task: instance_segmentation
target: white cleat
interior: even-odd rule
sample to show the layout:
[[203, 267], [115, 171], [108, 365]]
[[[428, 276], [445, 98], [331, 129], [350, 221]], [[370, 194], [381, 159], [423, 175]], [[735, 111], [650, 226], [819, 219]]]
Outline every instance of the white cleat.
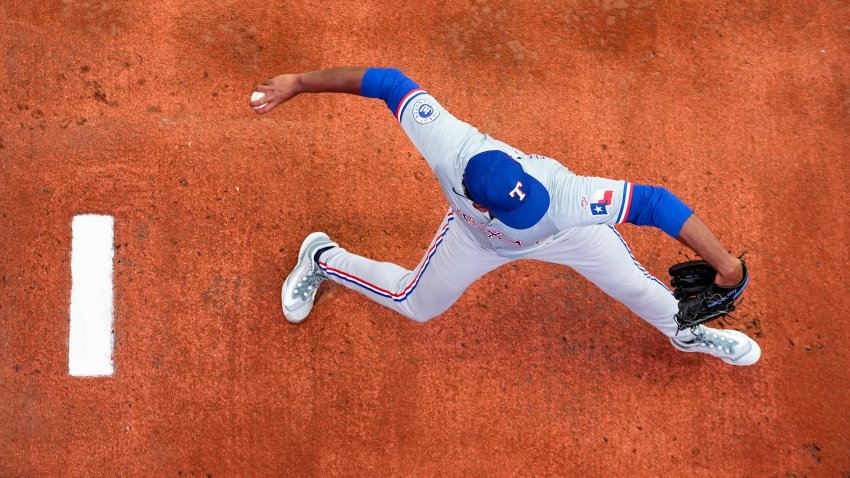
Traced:
[[684, 342], [671, 337], [670, 341], [674, 347], [683, 352], [698, 352], [708, 354], [719, 358], [729, 364], [740, 366], [746, 366], [754, 364], [759, 360], [761, 353], [759, 345], [744, 333], [733, 330], [724, 330], [714, 329], [702, 326], [696, 326], [692, 331], [695, 337], [691, 342]]
[[333, 242], [324, 232], [315, 232], [305, 237], [300, 249], [297, 263], [294, 269], [284, 281], [281, 291], [282, 308], [287, 321], [294, 323], [299, 323], [306, 319], [312, 308], [317, 291], [320, 285], [327, 277], [314, 261], [314, 255], [320, 249], [330, 247], [338, 247], [338, 243]]

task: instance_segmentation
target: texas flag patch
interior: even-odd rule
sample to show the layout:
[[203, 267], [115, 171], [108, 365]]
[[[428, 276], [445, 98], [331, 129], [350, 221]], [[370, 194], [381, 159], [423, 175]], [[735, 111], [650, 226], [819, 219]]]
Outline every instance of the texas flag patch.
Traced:
[[590, 208], [591, 215], [607, 215], [608, 211], [607, 207], [611, 205], [613, 200], [613, 190], [596, 190], [591, 197]]

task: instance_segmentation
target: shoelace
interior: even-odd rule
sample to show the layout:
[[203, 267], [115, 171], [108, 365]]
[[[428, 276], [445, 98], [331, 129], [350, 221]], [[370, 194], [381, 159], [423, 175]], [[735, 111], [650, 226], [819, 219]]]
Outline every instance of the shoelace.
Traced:
[[734, 353], [734, 347], [738, 345], [738, 341], [724, 336], [715, 332], [711, 332], [701, 327], [693, 329], [695, 339], [694, 343], [699, 346], [720, 350], [728, 354]]
[[313, 267], [303, 276], [299, 280], [294, 289], [293, 294], [293, 298], [300, 298], [305, 301], [308, 301], [310, 296], [318, 287], [325, 278], [325, 276], [320, 269]]

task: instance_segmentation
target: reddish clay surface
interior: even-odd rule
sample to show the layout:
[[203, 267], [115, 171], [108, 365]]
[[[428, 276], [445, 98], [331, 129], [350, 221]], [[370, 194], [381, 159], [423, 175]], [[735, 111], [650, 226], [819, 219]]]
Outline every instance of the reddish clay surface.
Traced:
[[[554, 5], [541, 1], [370, 2], [152, 1], [0, 1], [0, 417], [0, 476], [850, 476], [850, 296], [847, 285], [850, 166], [850, 10], [847, 2], [668, 2], [609, 0]], [[677, 353], [663, 337], [567, 268], [523, 261], [482, 278], [447, 314], [421, 326], [339, 287], [326, 287], [308, 321], [296, 326], [282, 320], [278, 290], [306, 233], [321, 229], [352, 251], [413, 267], [446, 210], [435, 179], [381, 102], [343, 95], [304, 96], [262, 118], [245, 105], [253, 86], [267, 76], [339, 65], [397, 66], [432, 92], [457, 116], [526, 151], [550, 155], [577, 172], [664, 185], [692, 205], [732, 251], [747, 251], [753, 277], [745, 304], [731, 325], [758, 338], [764, 357], [755, 367], [735, 368], [704, 356]], [[67, 369], [71, 218], [80, 212], [115, 215], [116, 372], [113, 378], [71, 378]], [[642, 264], [659, 277], [687, 251], [660, 231], [626, 226], [622, 230]]]

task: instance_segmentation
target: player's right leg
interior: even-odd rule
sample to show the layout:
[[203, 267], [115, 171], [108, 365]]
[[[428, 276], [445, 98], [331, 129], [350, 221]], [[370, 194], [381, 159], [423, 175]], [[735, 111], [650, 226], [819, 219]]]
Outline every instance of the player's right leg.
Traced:
[[372, 300], [418, 322], [424, 322], [439, 315], [450, 307], [470, 284], [483, 275], [508, 262], [508, 260], [482, 248], [471, 240], [454, 221], [454, 216], [450, 211], [442, 222], [420, 263], [411, 271], [392, 263], [380, 262], [351, 253], [340, 247], [334, 247], [322, 253], [318, 263], [319, 268], [328, 279], [361, 293]]

